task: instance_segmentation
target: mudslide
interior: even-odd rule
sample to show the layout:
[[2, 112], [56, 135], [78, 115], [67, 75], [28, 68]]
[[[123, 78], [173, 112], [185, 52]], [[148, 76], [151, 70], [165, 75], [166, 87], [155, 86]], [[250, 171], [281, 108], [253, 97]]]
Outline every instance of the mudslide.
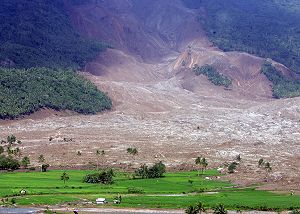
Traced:
[[[194, 158], [200, 155], [207, 157], [210, 167], [216, 167], [225, 162], [230, 162], [240, 153], [243, 160], [242, 169], [230, 179], [246, 184], [264, 182], [264, 175], [257, 167], [258, 158], [263, 158], [272, 163], [273, 171], [270, 176], [269, 188], [287, 189], [288, 188], [299, 189], [300, 147], [300, 98], [281, 100], [272, 100], [270, 84], [266, 78], [260, 74], [260, 67], [264, 60], [246, 53], [232, 52], [225, 53], [210, 44], [200, 26], [196, 24], [195, 12], [182, 7], [180, 1], [166, 0], [151, 0], [153, 8], [143, 10], [143, 4], [132, 4], [133, 1], [123, 1], [113, 0], [67, 8], [71, 14], [74, 25], [81, 34], [91, 38], [111, 41], [115, 48], [102, 53], [95, 61], [88, 63], [81, 73], [109, 95], [113, 101], [114, 110], [96, 115], [81, 115], [70, 113], [59, 113], [42, 109], [38, 117], [33, 116], [13, 121], [0, 121], [1, 138], [13, 133], [23, 141], [23, 153], [29, 156], [33, 164], [37, 164], [37, 159], [40, 154], [44, 155], [47, 162], [56, 167], [80, 167], [95, 162], [95, 152], [98, 148], [106, 151], [104, 164], [125, 169], [131, 163], [137, 167], [141, 164], [162, 161], [170, 168], [183, 169], [193, 169], [194, 165]], [[194, 64], [202, 65], [207, 63], [216, 66], [220, 72], [234, 80], [229, 90], [213, 85], [203, 76], [195, 76], [191, 69]], [[125, 150], [129, 147], [136, 147], [139, 153], [134, 163]], [[63, 138], [72, 138], [71, 142], [66, 142]], [[76, 155], [79, 150], [82, 154], [80, 158]], [[50, 136], [54, 139], [49, 141]]]

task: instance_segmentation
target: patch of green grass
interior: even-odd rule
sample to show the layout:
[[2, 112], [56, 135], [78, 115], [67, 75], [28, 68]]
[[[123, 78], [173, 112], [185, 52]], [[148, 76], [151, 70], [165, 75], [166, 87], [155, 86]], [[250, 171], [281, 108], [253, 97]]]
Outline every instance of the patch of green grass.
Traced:
[[[233, 188], [229, 182], [214, 180], [206, 180], [205, 176], [218, 176], [217, 170], [206, 170], [203, 176], [198, 177], [196, 171], [186, 172], [166, 173], [166, 177], [155, 179], [129, 179], [127, 173], [117, 172], [112, 185], [91, 184], [83, 183], [82, 180], [85, 175], [92, 172], [87, 170], [70, 170], [66, 171], [70, 178], [65, 187], [59, 176], [65, 171], [59, 170], [44, 172], [16, 172], [2, 173], [0, 176], [0, 197], [15, 197], [18, 205], [58, 204], [86, 199], [93, 201], [99, 197], [106, 197], [110, 202], [118, 194], [122, 195], [122, 204], [113, 206], [127, 207], [154, 208], [184, 208], [189, 205], [200, 201], [204, 202], [207, 206], [212, 207], [222, 202], [227, 208], [234, 209], [253, 209], [266, 210], [293, 209], [300, 208], [300, 196], [283, 195], [252, 189], [243, 189]], [[128, 194], [128, 189], [133, 187], [144, 191], [142, 194]], [[19, 191], [24, 188], [28, 194], [24, 196], [18, 196]], [[189, 179], [193, 181], [191, 185]]]

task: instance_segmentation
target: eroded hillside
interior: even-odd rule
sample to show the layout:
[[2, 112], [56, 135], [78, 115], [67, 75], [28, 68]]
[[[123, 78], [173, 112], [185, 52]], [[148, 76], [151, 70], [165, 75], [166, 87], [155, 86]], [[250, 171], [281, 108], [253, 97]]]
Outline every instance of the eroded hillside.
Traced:
[[[193, 9], [184, 8], [180, 0], [131, 1], [112, 0], [108, 1], [91, 1], [87, 3], [74, 5], [67, 4], [68, 11], [71, 15], [73, 24], [82, 35], [111, 43], [115, 49], [108, 49], [95, 60], [87, 64], [82, 75], [89, 79], [112, 98], [114, 110], [102, 114], [85, 116], [44, 110], [38, 114], [15, 121], [1, 121], [1, 138], [12, 132], [24, 142], [24, 153], [29, 155], [33, 163], [37, 163], [38, 155], [43, 154], [52, 166], [82, 166], [95, 161], [95, 149], [104, 149], [106, 153], [104, 163], [118, 167], [127, 167], [133, 158], [126, 153], [127, 147], [137, 147], [139, 154], [134, 161], [133, 166], [137, 166], [142, 163], [151, 163], [161, 160], [169, 166], [179, 169], [194, 168], [194, 157], [201, 155], [207, 157], [210, 167], [216, 167], [223, 163], [232, 161], [239, 153], [243, 158], [243, 166], [238, 174], [231, 178], [244, 184], [264, 182], [264, 175], [257, 167], [257, 160], [262, 157], [271, 162], [273, 169], [269, 180], [278, 187], [299, 189], [299, 176], [300, 98], [277, 100], [271, 99], [272, 94], [270, 83], [266, 77], [259, 72], [264, 59], [241, 52], [224, 52], [211, 44], [197, 21], [197, 15]], [[191, 69], [195, 64], [201, 65], [208, 64], [214, 65], [218, 71], [232, 79], [232, 85], [226, 90], [209, 82], [205, 76], [196, 76]], [[273, 61], [276, 67], [286, 73], [290, 72], [286, 67]], [[82, 154], [79, 158], [76, 154], [79, 150]], [[66, 142], [63, 138], [72, 139]]]

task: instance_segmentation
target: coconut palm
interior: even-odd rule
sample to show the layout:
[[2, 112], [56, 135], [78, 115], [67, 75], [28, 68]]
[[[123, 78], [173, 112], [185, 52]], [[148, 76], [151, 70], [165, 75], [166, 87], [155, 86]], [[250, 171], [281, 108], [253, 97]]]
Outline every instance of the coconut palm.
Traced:
[[61, 179], [64, 183], [64, 187], [65, 185], [65, 183], [70, 179], [69, 175], [65, 172], [63, 172], [62, 176], [61, 174]]

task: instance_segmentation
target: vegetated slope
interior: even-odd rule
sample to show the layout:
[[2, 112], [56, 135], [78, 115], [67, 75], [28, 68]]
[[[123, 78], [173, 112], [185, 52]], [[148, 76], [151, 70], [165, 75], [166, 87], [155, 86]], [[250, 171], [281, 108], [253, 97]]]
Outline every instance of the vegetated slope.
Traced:
[[112, 105], [110, 99], [105, 94], [101, 92], [89, 81], [71, 71], [55, 70], [43, 68], [33, 68], [25, 70], [15, 69], [2, 69], [0, 71], [0, 119], [11, 119], [23, 114], [28, 114], [44, 107], [60, 110], [68, 109], [85, 114], [95, 113], [103, 110], [110, 109]]
[[216, 45], [225, 51], [244, 51], [248, 53], [258, 55], [262, 57], [270, 58], [283, 64], [296, 72], [300, 72], [300, 9], [300, 2], [293, 0], [279, 1], [275, 0], [267, 1], [254, 0], [250, 1], [246, 0], [229, 0], [225, 1], [221, 0], [182, 0], [188, 8], [199, 9], [199, 20], [203, 25], [211, 41]]
[[271, 63], [265, 63], [262, 67], [261, 72], [266, 75], [266, 76], [273, 84], [273, 89], [272, 87], [273, 95], [274, 97], [278, 98], [291, 97], [295, 97], [300, 96], [300, 80], [294, 80], [286, 77], [282, 75], [282, 73], [275, 68]]
[[[6, 67], [7, 69], [0, 68], [0, 119], [13, 118], [22, 115], [34, 112], [41, 108], [45, 107], [59, 110], [63, 110], [67, 109], [86, 114], [90, 113], [94, 113], [111, 108], [111, 100], [105, 95], [89, 82], [83, 79], [69, 69], [78, 69], [94, 58], [108, 46], [103, 43], [86, 39], [79, 35], [73, 28], [65, 8], [64, 2], [59, 0], [52, 0], [42, 1], [36, 0], [30, 1], [4, 0], [0, 2], [0, 67]], [[60, 69], [64, 69], [66, 71], [47, 69], [41, 67]], [[17, 68], [21, 69], [25, 68], [28, 70], [17, 70], [12, 68]]]
[[63, 1], [57, 0], [51, 0], [43, 1], [35, 0], [29, 1], [7, 0], [2, 0], [0, 3], [0, 56], [0, 66], [24, 68], [35, 67], [45, 67], [64, 68], [68, 67], [77, 68], [96, 57], [100, 51], [104, 50], [106, 46], [98, 42], [88, 40], [78, 35], [72, 27], [68, 15], [65, 10]]

